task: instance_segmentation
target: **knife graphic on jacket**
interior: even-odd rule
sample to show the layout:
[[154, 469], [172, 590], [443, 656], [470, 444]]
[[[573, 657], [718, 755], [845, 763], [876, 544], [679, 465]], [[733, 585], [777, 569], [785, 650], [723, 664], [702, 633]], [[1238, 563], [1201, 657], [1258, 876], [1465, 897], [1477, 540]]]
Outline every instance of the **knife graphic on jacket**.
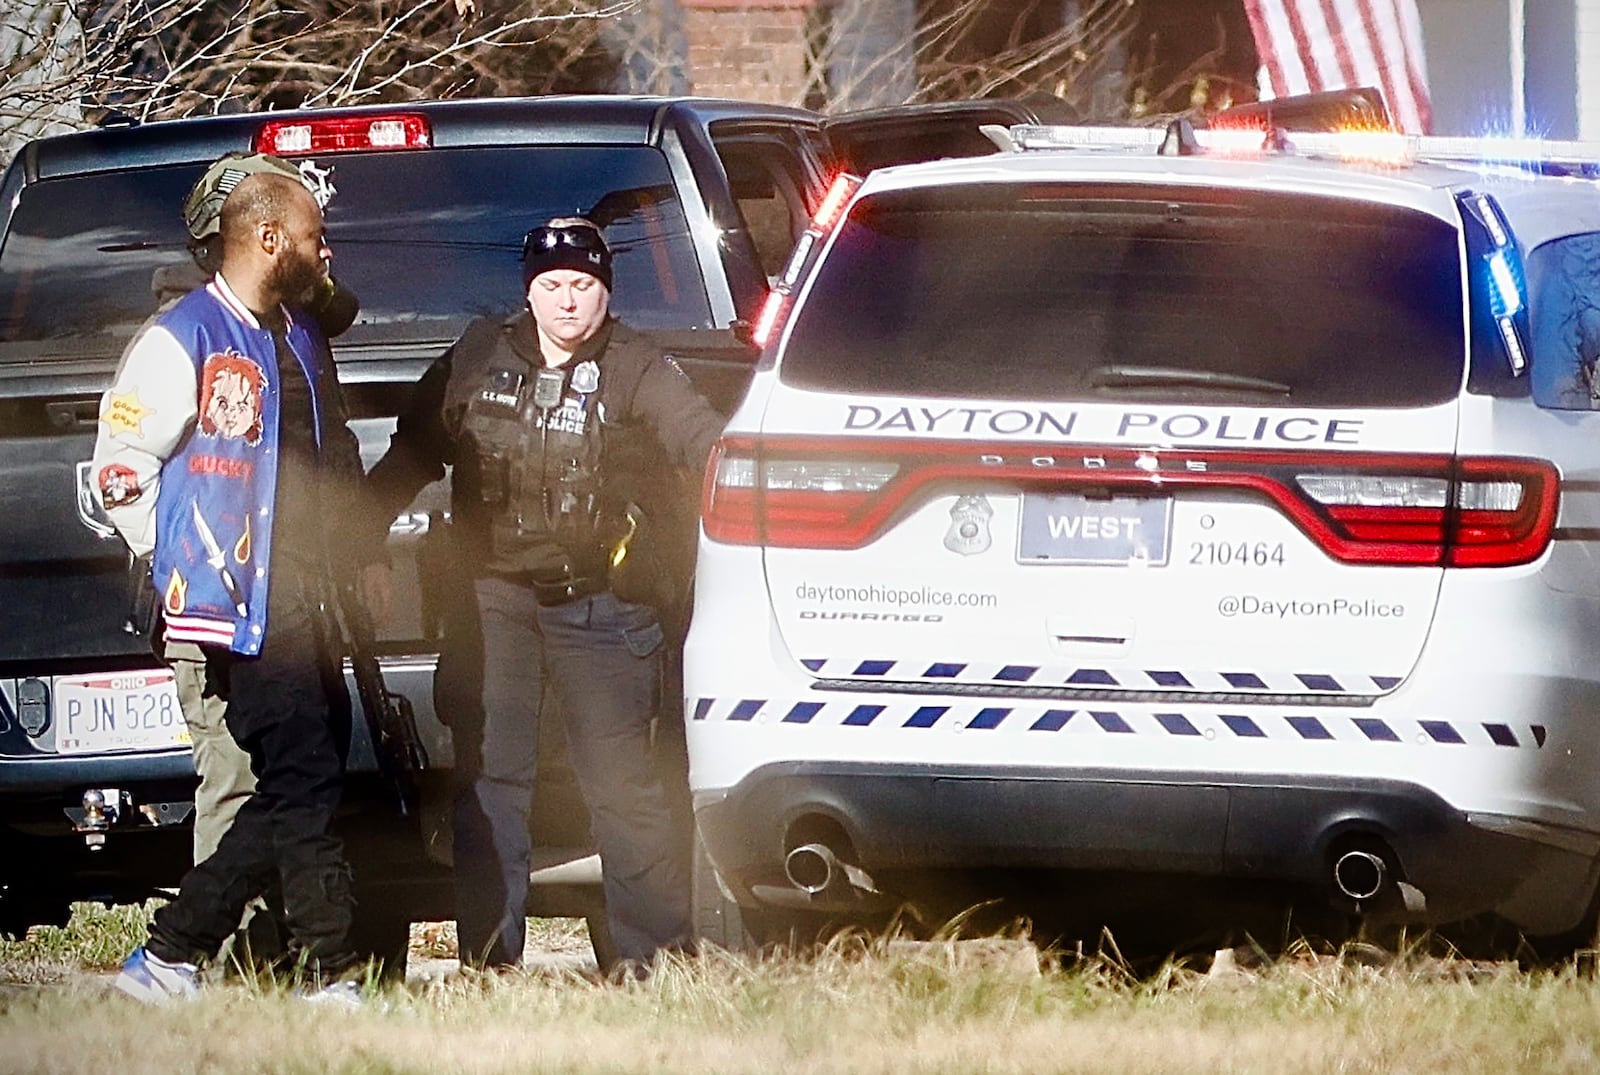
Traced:
[[193, 519], [200, 538], [208, 553], [207, 563], [217, 570], [227, 594], [235, 603], [236, 610], [241, 617], [247, 616], [248, 612], [241, 590], [226, 565], [226, 556], [206, 521], [196, 500], [192, 502]]

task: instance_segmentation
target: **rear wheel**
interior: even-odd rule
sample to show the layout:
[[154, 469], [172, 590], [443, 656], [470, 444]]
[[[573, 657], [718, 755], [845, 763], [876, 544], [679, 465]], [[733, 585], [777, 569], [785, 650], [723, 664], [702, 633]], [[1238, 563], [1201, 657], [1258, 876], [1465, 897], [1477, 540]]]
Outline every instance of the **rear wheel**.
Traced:
[[733, 952], [752, 954], [780, 945], [796, 950], [806, 949], [825, 937], [830, 924], [824, 916], [800, 910], [744, 906], [729, 898], [719, 882], [714, 868], [696, 831], [692, 875], [694, 922], [697, 940], [709, 943]]
[[764, 941], [761, 934], [747, 918], [747, 912], [725, 894], [697, 831], [695, 832], [692, 866], [693, 916], [696, 939], [735, 952], [756, 952]]

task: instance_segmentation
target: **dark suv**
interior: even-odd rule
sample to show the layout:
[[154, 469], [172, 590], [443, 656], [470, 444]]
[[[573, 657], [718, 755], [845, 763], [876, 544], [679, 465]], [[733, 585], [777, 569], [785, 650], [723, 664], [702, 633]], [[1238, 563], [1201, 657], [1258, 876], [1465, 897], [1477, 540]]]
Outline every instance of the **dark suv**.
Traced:
[[[488, 100], [212, 118], [106, 129], [36, 141], [25, 146], [0, 183], [0, 706], [0, 933], [64, 918], [70, 900], [136, 901], [177, 880], [188, 862], [193, 776], [175, 700], [143, 643], [125, 631], [127, 554], [85, 484], [99, 401], [125, 343], [157, 306], [152, 281], [188, 260], [179, 205], [204, 165], [225, 152], [260, 149], [329, 169], [336, 192], [326, 213], [335, 274], [361, 298], [361, 316], [335, 347], [366, 463], [380, 455], [413, 382], [473, 317], [519, 305], [518, 241], [531, 223], [579, 211], [600, 223], [615, 254], [615, 312], [634, 327], [655, 332], [711, 400], [730, 409], [745, 388], [753, 355], [741, 337], [840, 163], [821, 117], [806, 111], [728, 101], [606, 97]], [[390, 538], [404, 601], [379, 647], [388, 685], [412, 701], [432, 766], [422, 779], [421, 807], [400, 820], [358, 720], [343, 826], [363, 893], [361, 918], [379, 934], [419, 917], [448, 917], [447, 715], [433, 712], [431, 688], [439, 605], [451, 597], [439, 550], [429, 539], [449, 501], [439, 482], [394, 522]], [[540, 750], [533, 912], [593, 914], [599, 868], [559, 742]], [[937, 120], [965, 137], [950, 153], [983, 152], [977, 123], [1027, 117], [968, 107]]]

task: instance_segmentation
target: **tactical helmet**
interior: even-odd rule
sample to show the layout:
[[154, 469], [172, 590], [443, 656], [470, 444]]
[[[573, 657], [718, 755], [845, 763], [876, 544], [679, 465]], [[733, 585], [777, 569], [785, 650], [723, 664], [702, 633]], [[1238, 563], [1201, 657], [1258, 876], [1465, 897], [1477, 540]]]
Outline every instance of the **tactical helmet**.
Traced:
[[192, 240], [202, 240], [219, 233], [222, 206], [231, 192], [249, 175], [261, 173], [280, 174], [300, 182], [316, 196], [316, 192], [298, 167], [276, 156], [260, 153], [230, 153], [220, 158], [209, 166], [185, 198], [183, 209], [185, 222]]

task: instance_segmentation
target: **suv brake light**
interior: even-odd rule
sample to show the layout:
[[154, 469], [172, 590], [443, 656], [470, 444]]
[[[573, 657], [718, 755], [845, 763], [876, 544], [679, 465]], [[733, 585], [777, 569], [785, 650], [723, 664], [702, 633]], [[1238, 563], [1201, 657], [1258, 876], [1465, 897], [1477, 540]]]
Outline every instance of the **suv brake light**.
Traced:
[[321, 153], [431, 148], [431, 123], [423, 115], [406, 113], [369, 116], [354, 116], [270, 121], [263, 126], [255, 137], [255, 151], [281, 156]]
[[1560, 477], [1548, 461], [1516, 458], [1326, 453], [1175, 451], [1088, 446], [1028, 445], [834, 438], [767, 439], [731, 436], [718, 443], [707, 476], [702, 516], [708, 538], [725, 543], [824, 549], [856, 549], [870, 543], [915, 496], [970, 488], [975, 480], [990, 490], [1095, 488], [1154, 494], [1200, 486], [1246, 489], [1273, 502], [1333, 559], [1379, 565], [1508, 566], [1534, 561], [1548, 545], [1556, 516]]

